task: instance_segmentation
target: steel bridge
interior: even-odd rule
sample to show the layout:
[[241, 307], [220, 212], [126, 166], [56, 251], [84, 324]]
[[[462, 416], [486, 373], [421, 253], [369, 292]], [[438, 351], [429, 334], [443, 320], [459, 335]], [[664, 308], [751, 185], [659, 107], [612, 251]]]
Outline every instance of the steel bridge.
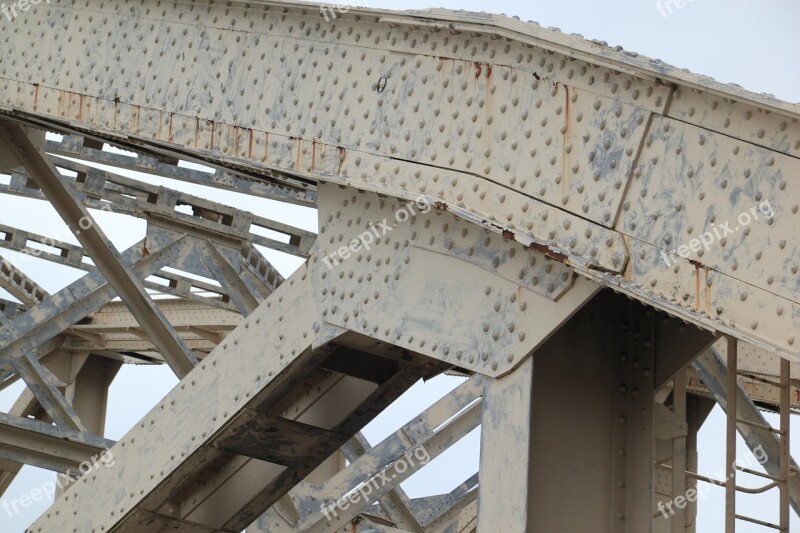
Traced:
[[[799, 407], [800, 285], [797, 225], [800, 220], [800, 107], [717, 82], [617, 48], [502, 16], [441, 10], [397, 12], [266, 0], [54, 0], [24, 3], [0, 32], [0, 186], [5, 194], [49, 202], [72, 230], [79, 245], [3, 225], [0, 247], [86, 272], [79, 280], [52, 295], [12, 260], [2, 261], [0, 284], [15, 300], [3, 301], [0, 322], [0, 388], [22, 380], [28, 386], [9, 413], [0, 414], [0, 488], [6, 490], [24, 463], [64, 474], [110, 447], [117, 463], [68, 481], [51, 508], [29, 527], [31, 532], [323, 532], [695, 532], [699, 484], [724, 485], [726, 533], [754, 520], [768, 530], [788, 531], [790, 513], [800, 511], [800, 478], [789, 452], [790, 411]], [[103, 438], [108, 388], [122, 364], [168, 364], [181, 382], [117, 443]], [[408, 460], [422, 448], [433, 459], [480, 425], [480, 468], [449, 494], [413, 499], [399, 485], [423, 465]], [[444, 373], [464, 376], [464, 383], [380, 443], [369, 443], [359, 431], [416, 382]], [[319, 233], [135, 178], [131, 171], [313, 208]], [[762, 489], [774, 492], [776, 522], [767, 524], [737, 512], [736, 432], [765, 457]], [[727, 477], [714, 480], [698, 474], [697, 432], [716, 403], [727, 411]], [[93, 218], [98, 209], [146, 220], [146, 238], [118, 251]], [[261, 252], [267, 248], [305, 260], [286, 280]], [[769, 426], [761, 411], [780, 412], [780, 427]]]

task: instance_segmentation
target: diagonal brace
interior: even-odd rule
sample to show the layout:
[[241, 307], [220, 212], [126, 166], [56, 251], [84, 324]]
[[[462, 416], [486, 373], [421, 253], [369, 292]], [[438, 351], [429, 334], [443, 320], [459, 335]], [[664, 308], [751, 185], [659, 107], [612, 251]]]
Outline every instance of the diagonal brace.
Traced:
[[57, 425], [86, 433], [87, 429], [81, 421], [76, 412], [59, 390], [56, 377], [35, 357], [28, 353], [12, 363], [15, 369], [25, 382], [38, 401]]
[[25, 167], [62, 218], [72, 230], [77, 238], [90, 255], [99, 269], [128, 307], [177, 376], [182, 378], [196, 365], [197, 360], [167, 321], [165, 317], [133, 274], [120, 260], [119, 253], [92, 218], [89, 212], [67, 184], [59, 178], [59, 173], [49, 161], [46, 155], [31, 139], [26, 131], [16, 123], [5, 120], [0, 125], [0, 141], [5, 143]]
[[231, 264], [217, 245], [209, 241], [198, 242], [204, 263], [229, 296], [239, 312], [246, 317], [259, 306], [259, 302], [255, 295], [251, 292], [235, 267]]
[[[751, 424], [741, 423], [737, 424], [739, 431], [750, 450], [756, 450], [760, 444], [766, 454], [767, 460], [762, 466], [767, 473], [773, 476], [781, 476], [779, 461], [780, 453], [780, 445], [778, 437], [770, 431], [762, 428], [770, 426], [742, 387], [738, 384], [737, 399], [735, 409], [737, 418], [753, 423]], [[701, 354], [692, 364], [697, 373], [724, 411], [728, 412], [728, 406], [726, 385], [728, 372], [726, 364], [716, 349], [710, 348]], [[795, 512], [800, 516], [800, 478], [793, 476], [789, 478], [789, 489], [791, 505]], [[790, 459], [793, 467], [798, 467], [794, 460]]]

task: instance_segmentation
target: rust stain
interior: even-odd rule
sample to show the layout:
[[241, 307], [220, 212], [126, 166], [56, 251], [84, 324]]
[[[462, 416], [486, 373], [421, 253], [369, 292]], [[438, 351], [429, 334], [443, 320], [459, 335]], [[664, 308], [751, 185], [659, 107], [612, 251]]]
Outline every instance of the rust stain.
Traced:
[[252, 159], [253, 148], [254, 138], [254, 134], [252, 129], [250, 129], [249, 132], [248, 156], [249, 159]]
[[173, 125], [174, 113], [170, 113], [169, 115], [168, 134], [168, 142], [172, 142], [173, 140]]
[[486, 75], [485, 73], [486, 78], [490, 78], [492, 74], [492, 68], [491, 64], [487, 64], [486, 69]]
[[474, 75], [477, 80], [480, 76], [482, 72], [482, 68], [480, 63], [476, 62], [474, 63], [473, 63], [475, 71]]
[[568, 262], [568, 257], [564, 254], [556, 251], [552, 249], [548, 246], [544, 244], [532, 243], [530, 246], [531, 249], [544, 255], [549, 258], [556, 260], [560, 262]]
[[627, 268], [622, 272], [622, 274], [623, 280], [628, 281], [632, 281], [632, 273], [631, 269]]
[[79, 96], [79, 107], [77, 115], [77, 120], [82, 120], [83, 117], [82, 112], [83, 114], [84, 96], [85, 95], [81, 94]]
[[506, 229], [502, 230], [502, 234], [503, 240], [507, 242], [514, 239], [514, 233], [509, 230]]
[[341, 147], [337, 147], [339, 154], [339, 164], [338, 168], [337, 175], [341, 175], [344, 162], [345, 162], [346, 156], [346, 152], [345, 148]]
[[449, 209], [448, 208], [447, 204], [441, 201], [437, 201], [434, 205], [434, 207], [438, 210], [442, 210], [446, 211]]
[[700, 292], [700, 269], [696, 268], [695, 271], [695, 282], [696, 288], [695, 303], [695, 307], [696, 311], [700, 312], [700, 303], [701, 299]]
[[[690, 264], [695, 267], [695, 309], [698, 313], [701, 309], [701, 303], [703, 300], [701, 296], [701, 274], [700, 276], [701, 268], [705, 273], [707, 277], [708, 269], [703, 264], [696, 260], [688, 259]], [[708, 298], [708, 294], [706, 294], [706, 298]]]
[[211, 136], [210, 145], [209, 149], [212, 150], [214, 149], [215, 131], [215, 122], [213, 121], [208, 121], [209, 124], [210, 122], [211, 128]]
[[567, 151], [567, 145], [569, 141], [570, 133], [570, 123], [571, 119], [570, 114], [570, 100], [569, 87], [564, 84], [565, 94], [565, 126], [562, 141], [562, 175], [561, 184], [562, 194], [566, 195], [568, 190], [569, 155]]

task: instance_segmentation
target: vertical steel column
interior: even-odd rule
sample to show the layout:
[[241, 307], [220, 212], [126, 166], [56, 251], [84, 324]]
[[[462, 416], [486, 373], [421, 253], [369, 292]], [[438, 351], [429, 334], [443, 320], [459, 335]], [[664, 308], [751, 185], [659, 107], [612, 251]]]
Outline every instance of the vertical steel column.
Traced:
[[[687, 491], [687, 438], [683, 436], [673, 438], [672, 496], [685, 496]], [[686, 369], [682, 368], [675, 376], [673, 383], [673, 410], [677, 420], [683, 422], [687, 421], [686, 394]], [[685, 533], [686, 519], [687, 515], [686, 508], [678, 508], [671, 522], [671, 533]]]
[[484, 387], [481, 430], [480, 468], [480, 485], [478, 501], [478, 533], [518, 533], [528, 530], [528, 517], [529, 502], [532, 408], [533, 355], [526, 360], [511, 373], [499, 379], [486, 379]]
[[781, 482], [779, 486], [780, 490], [780, 531], [789, 532], [789, 517], [790, 501], [789, 480], [791, 471], [790, 444], [790, 394], [791, 390], [790, 361], [782, 358], [780, 363], [780, 473]]
[[737, 384], [737, 355], [738, 351], [737, 340], [730, 336], [728, 340], [727, 357], [728, 361], [727, 368], [727, 393], [728, 405], [732, 407], [727, 410], [726, 441], [726, 501], [725, 524], [725, 533], [735, 533], [736, 507], [736, 470], [735, 466], [736, 454], [737, 414], [736, 410], [738, 389]]

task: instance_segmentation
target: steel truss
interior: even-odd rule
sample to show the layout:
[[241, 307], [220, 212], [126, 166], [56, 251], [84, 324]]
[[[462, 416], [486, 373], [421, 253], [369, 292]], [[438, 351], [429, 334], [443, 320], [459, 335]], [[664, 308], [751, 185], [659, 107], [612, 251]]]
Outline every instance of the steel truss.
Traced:
[[[21, 380], [27, 387], [9, 413], [0, 413], [0, 490], [6, 491], [24, 463], [70, 478], [52, 506], [29, 531], [347, 532], [435, 533], [572, 531], [694, 533], [699, 504], [685, 496], [705, 482], [726, 487], [726, 533], [745, 521], [788, 532], [790, 511], [800, 512], [800, 471], [789, 454], [789, 412], [799, 407], [796, 333], [800, 328], [796, 223], [800, 186], [789, 178], [800, 171], [800, 108], [602, 45], [503, 17], [437, 10], [398, 13], [361, 8], [340, 13], [290, 1], [104, 2], [90, 7], [57, 0], [31, 7], [5, 36], [0, 58], [0, 171], [9, 176], [0, 193], [52, 204], [80, 245], [2, 225], [0, 285], [11, 297], [0, 302], [0, 390]], [[168, 365], [181, 382], [117, 443], [104, 438], [108, 388], [123, 364]], [[735, 465], [722, 481], [697, 472], [697, 434], [714, 404], [727, 410], [727, 461], [733, 466], [737, 430], [754, 453], [765, 453], [761, 489], [738, 486]], [[477, 427], [481, 428], [480, 471], [464, 473], [450, 493], [414, 498], [400, 484], [428, 463], [410, 461], [421, 451], [432, 461]], [[447, 372], [463, 376], [463, 383], [379, 443], [369, 443], [360, 430], [415, 383]], [[137, 179], [140, 173], [317, 210], [318, 234], [257, 213]], [[146, 221], [146, 236], [127, 250], [117, 250], [93, 218], [98, 209]], [[17, 258], [29, 255], [86, 273], [79, 280], [50, 295]], [[778, 495], [775, 524], [737, 514], [735, 493], [774, 489]], [[79, 464], [111, 447], [117, 464], [80, 478]], [[286, 279], [261, 252], [266, 249], [306, 261]], [[771, 428], [759, 409], [780, 413], [780, 428]], [[741, 232], [714, 233], [737, 219]]]

